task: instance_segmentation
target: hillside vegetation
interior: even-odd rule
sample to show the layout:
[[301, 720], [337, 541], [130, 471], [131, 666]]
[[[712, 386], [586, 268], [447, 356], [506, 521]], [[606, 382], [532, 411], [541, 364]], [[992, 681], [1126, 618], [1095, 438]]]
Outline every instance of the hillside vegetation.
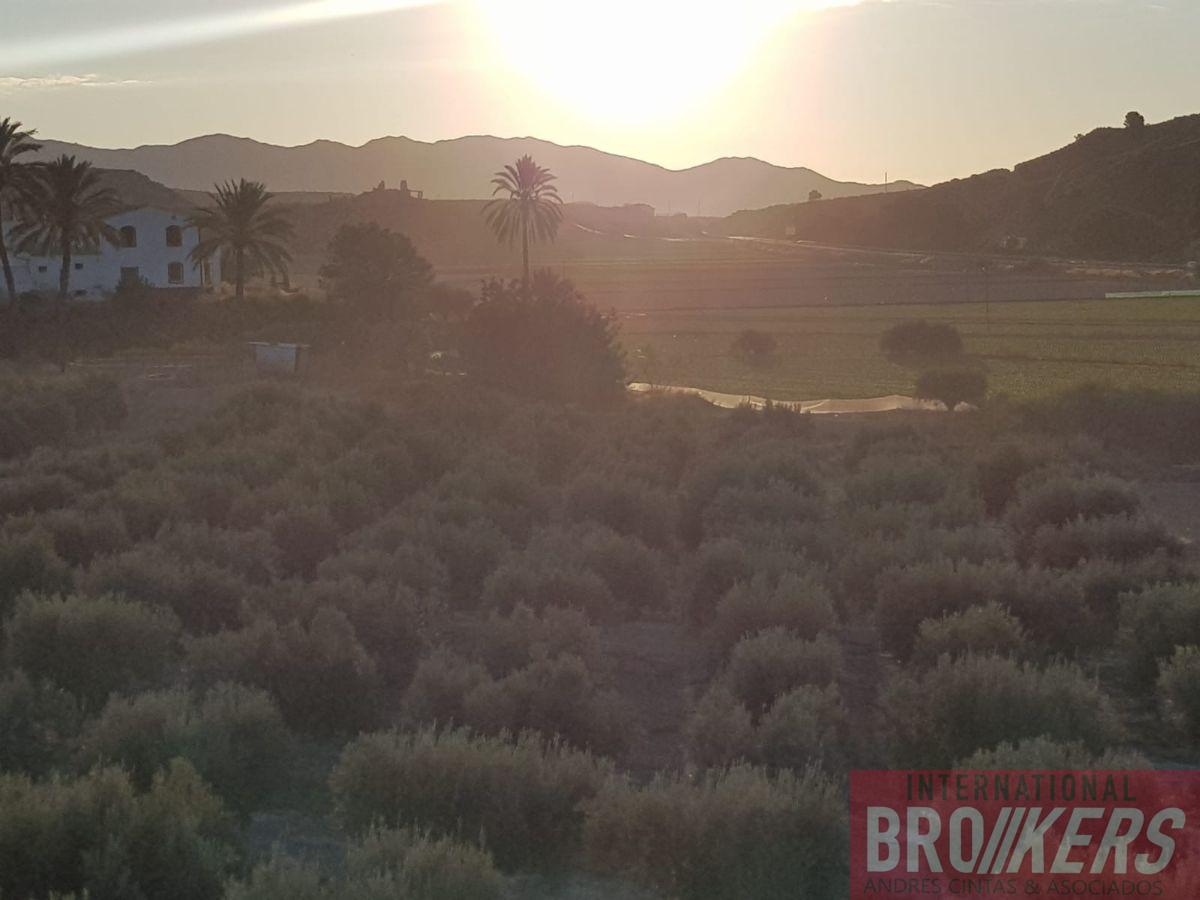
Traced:
[[1177, 260], [1197, 258], [1200, 239], [1200, 114], [1136, 128], [1099, 128], [1056, 151], [1018, 165], [1012, 171], [1002, 169], [912, 192], [784, 205], [734, 214], [721, 225], [722, 233], [782, 237], [841, 244], [921, 250], [992, 251], [1011, 249], [1043, 254], [1119, 260]]

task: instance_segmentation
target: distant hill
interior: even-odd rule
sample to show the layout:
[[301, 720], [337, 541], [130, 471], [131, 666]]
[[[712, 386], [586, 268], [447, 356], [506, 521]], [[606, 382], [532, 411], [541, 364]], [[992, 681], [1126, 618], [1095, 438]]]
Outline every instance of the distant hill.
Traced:
[[[428, 143], [401, 137], [384, 137], [357, 148], [326, 140], [297, 147], [282, 147], [225, 135], [208, 135], [174, 144], [107, 150], [43, 139], [43, 158], [69, 153], [107, 169], [132, 169], [174, 189], [209, 190], [215, 182], [241, 177], [264, 181], [275, 192], [360, 193], [383, 183], [397, 188], [402, 180], [431, 199], [478, 199], [490, 196], [492, 173], [526, 152], [556, 173], [564, 199], [615, 206], [644, 203], [661, 213], [684, 212], [690, 215], [721, 216], [740, 210], [805, 199], [813, 189], [830, 199], [878, 192], [883, 186], [835, 181], [806, 168], [784, 168], [751, 158], [725, 158], [684, 170], [670, 170], [657, 165], [580, 146], [562, 146], [538, 139], [473, 136]], [[899, 192], [917, 186], [902, 180], [891, 187]]]
[[1106, 259], [1183, 261], [1200, 255], [1200, 114], [1137, 129], [1099, 128], [1061, 149], [1006, 170], [998, 170], [912, 192], [783, 205], [737, 213], [717, 227], [723, 233], [886, 248], [988, 252], [1015, 250], [1026, 253]]

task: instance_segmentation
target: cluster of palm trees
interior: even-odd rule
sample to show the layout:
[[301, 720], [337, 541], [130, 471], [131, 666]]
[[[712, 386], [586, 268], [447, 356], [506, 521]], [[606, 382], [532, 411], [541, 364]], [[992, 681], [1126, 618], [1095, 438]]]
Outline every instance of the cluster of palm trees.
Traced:
[[[10, 252], [61, 259], [58, 298], [62, 305], [69, 296], [73, 255], [82, 252], [93, 252], [104, 242], [119, 244], [119, 234], [107, 221], [124, 207], [116, 193], [103, 185], [101, 174], [87, 162], [65, 154], [47, 163], [28, 159], [42, 148], [35, 140], [36, 131], [8, 118], [0, 119], [0, 259], [11, 309], [16, 306], [17, 294]], [[195, 210], [189, 222], [200, 229], [201, 239], [189, 255], [195, 266], [221, 253], [232, 261], [236, 298], [243, 299], [246, 276], [255, 272], [285, 277], [290, 256], [286, 245], [291, 235], [291, 224], [268, 204], [273, 195], [260, 183], [243, 179], [216, 186], [212, 207]], [[7, 232], [2, 224], [6, 219], [12, 223]]]

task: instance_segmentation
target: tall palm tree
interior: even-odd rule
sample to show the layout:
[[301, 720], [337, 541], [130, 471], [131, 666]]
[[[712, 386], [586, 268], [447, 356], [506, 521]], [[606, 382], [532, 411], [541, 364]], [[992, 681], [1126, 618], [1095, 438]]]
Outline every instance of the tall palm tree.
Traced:
[[556, 177], [547, 169], [538, 165], [530, 155], [524, 155], [513, 164], [496, 173], [491, 183], [495, 186], [492, 199], [486, 206], [484, 212], [487, 221], [499, 240], [512, 245], [519, 236], [522, 245], [523, 265], [523, 283], [527, 288], [530, 282], [529, 245], [531, 240], [553, 240], [563, 217], [563, 202], [554, 184]]
[[64, 155], [39, 167], [27, 203], [31, 216], [13, 229], [18, 251], [46, 257], [58, 255], [61, 260], [58, 297], [61, 309], [69, 295], [73, 253], [95, 251], [103, 240], [116, 245], [119, 241], [118, 232], [105, 221], [121, 210], [121, 203], [113, 190], [101, 186], [101, 175], [87, 161], [77, 161], [74, 156]]
[[292, 235], [292, 226], [281, 214], [267, 205], [273, 196], [261, 182], [250, 182], [243, 178], [236, 183], [231, 180], [222, 185], [215, 185], [215, 194], [209, 194], [215, 206], [195, 211], [190, 223], [200, 229], [201, 239], [189, 256], [196, 265], [223, 251], [229, 251], [233, 257], [237, 300], [243, 300], [247, 263], [252, 263], [257, 271], [286, 276], [287, 264], [292, 259], [285, 245]]
[[15, 308], [16, 298], [15, 281], [11, 266], [3, 223], [7, 210], [10, 218], [28, 202], [35, 183], [37, 164], [20, 161], [21, 156], [41, 149], [41, 145], [33, 141], [34, 130], [23, 130], [22, 123], [5, 118], [0, 121], [0, 259], [11, 308]]

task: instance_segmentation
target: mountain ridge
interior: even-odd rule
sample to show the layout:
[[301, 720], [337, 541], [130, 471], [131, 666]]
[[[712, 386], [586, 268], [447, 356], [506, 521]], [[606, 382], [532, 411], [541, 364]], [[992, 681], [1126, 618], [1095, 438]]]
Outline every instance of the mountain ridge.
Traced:
[[[564, 199], [608, 205], [647, 204], [661, 212], [713, 216], [785, 202], [806, 200], [814, 189], [826, 197], [858, 196], [884, 190], [884, 185], [835, 181], [807, 167], [783, 167], [749, 156], [727, 156], [680, 170], [583, 145], [563, 145], [539, 138], [468, 135], [426, 143], [403, 135], [379, 136], [356, 146], [324, 138], [296, 146], [276, 145], [241, 136], [220, 133], [193, 137], [171, 144], [145, 144], [131, 148], [97, 148], [77, 143], [43, 140], [42, 159], [67, 152], [106, 169], [133, 170], [176, 190], [209, 190], [214, 183], [241, 177], [264, 181], [273, 191], [359, 193], [383, 182], [393, 186], [403, 180], [432, 199], [480, 199], [489, 196], [492, 173], [517, 156], [528, 152], [557, 174]], [[920, 187], [902, 180], [889, 186], [897, 191]]]

